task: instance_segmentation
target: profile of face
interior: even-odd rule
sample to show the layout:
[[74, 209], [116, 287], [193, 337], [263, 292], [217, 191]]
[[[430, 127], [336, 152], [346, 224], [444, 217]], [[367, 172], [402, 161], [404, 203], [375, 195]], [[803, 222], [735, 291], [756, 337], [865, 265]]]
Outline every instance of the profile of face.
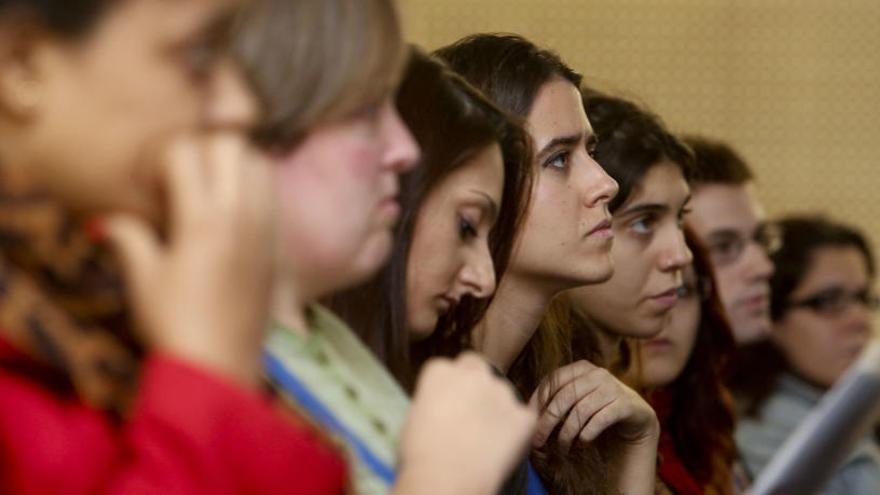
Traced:
[[239, 132], [252, 126], [257, 115], [253, 97], [222, 47], [222, 34], [237, 0], [183, 0], [172, 2], [129, 0], [110, 7], [84, 39], [69, 40], [58, 36], [37, 36], [19, 39], [14, 56], [6, 57], [0, 69], [0, 103], [5, 111], [5, 133], [15, 139], [16, 154], [30, 181], [74, 211], [87, 215], [110, 211], [127, 211], [155, 221], [161, 217], [162, 207], [155, 156], [159, 145], [171, 136], [219, 127]]
[[735, 341], [740, 345], [766, 338], [771, 325], [769, 313], [769, 280], [775, 269], [767, 254], [778, 247], [778, 232], [772, 226], [765, 223], [765, 215], [753, 183], [741, 185], [713, 184], [699, 186], [695, 190], [691, 204], [692, 212], [687, 218], [687, 224], [708, 249], [719, 295], [733, 330]]
[[810, 266], [802, 281], [791, 294], [785, 313], [775, 324], [771, 333], [773, 339], [782, 350], [792, 368], [802, 376], [823, 387], [831, 387], [856, 358], [871, 337], [873, 312], [876, 307], [876, 299], [872, 296], [871, 285], [866, 259], [861, 251], [854, 247], [828, 247], [820, 247], [812, 254]]
[[504, 173], [501, 150], [497, 143], [487, 147], [463, 165], [452, 172], [428, 192], [417, 216], [407, 262], [406, 289], [407, 299], [407, 327], [413, 339], [426, 338], [434, 330], [439, 318], [456, 306], [463, 297], [486, 298], [494, 292], [496, 283], [493, 262], [489, 245], [489, 235], [497, 218], [502, 196]]
[[682, 282], [682, 270], [691, 263], [692, 255], [685, 242], [682, 226], [690, 196], [690, 189], [678, 165], [668, 161], [661, 161], [649, 168], [639, 184], [615, 213], [613, 220], [614, 241], [611, 251], [615, 264], [613, 276], [605, 282], [571, 289], [565, 293], [574, 310], [598, 325], [601, 330], [620, 336], [647, 338], [654, 336], [664, 327], [678, 298], [677, 294]]
[[344, 120], [317, 125], [289, 152], [277, 157], [277, 187], [280, 199], [279, 226], [279, 266], [282, 275], [296, 281], [300, 297], [311, 300], [358, 283], [370, 277], [386, 260], [392, 245], [392, 228], [400, 215], [398, 200], [398, 175], [412, 167], [420, 155], [418, 146], [398, 115], [390, 94], [378, 106], [372, 106]]
[[513, 256], [509, 272], [513, 275], [527, 278], [557, 291], [585, 284], [606, 281], [614, 271], [610, 252], [613, 236], [607, 204], [617, 193], [618, 185], [590, 155], [596, 139], [584, 111], [579, 91], [573, 84], [562, 79], [553, 79], [540, 87], [525, 123], [535, 145], [534, 167], [537, 173], [529, 211], [522, 227], [518, 247]]
[[642, 372], [642, 380], [648, 388], [658, 388], [670, 385], [681, 375], [688, 361], [696, 341], [701, 315], [701, 290], [693, 266], [688, 266], [684, 271], [684, 280], [678, 301], [670, 312], [660, 333], [650, 339], [639, 342], [640, 361]]

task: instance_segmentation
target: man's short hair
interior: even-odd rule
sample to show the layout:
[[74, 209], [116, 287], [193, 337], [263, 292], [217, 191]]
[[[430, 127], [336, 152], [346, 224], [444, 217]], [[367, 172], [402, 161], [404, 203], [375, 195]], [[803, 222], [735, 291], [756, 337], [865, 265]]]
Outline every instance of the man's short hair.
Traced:
[[692, 180], [695, 186], [714, 184], [737, 185], [742, 185], [755, 179], [753, 173], [740, 154], [727, 144], [720, 141], [699, 136], [684, 136], [683, 141], [693, 150], [695, 157], [695, 165]]

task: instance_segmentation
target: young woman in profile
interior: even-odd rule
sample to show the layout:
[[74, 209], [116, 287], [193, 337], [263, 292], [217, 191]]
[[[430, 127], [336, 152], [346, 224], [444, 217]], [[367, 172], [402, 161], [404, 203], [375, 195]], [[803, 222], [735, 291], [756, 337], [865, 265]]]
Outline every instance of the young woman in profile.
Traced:
[[[400, 214], [398, 176], [411, 170], [419, 158], [419, 150], [393, 103], [404, 67], [405, 48], [401, 41], [396, 11], [388, 0], [300, 0], [266, 0], [240, 21], [237, 40], [240, 56], [271, 113], [257, 135], [276, 160], [281, 201], [278, 254], [272, 329], [266, 344], [266, 373], [285, 405], [302, 414], [333, 439], [344, 452], [352, 470], [352, 487], [355, 493], [494, 493], [522, 450], [533, 425], [535, 414], [517, 402], [511, 390], [474, 354], [428, 363], [416, 384], [411, 406], [403, 390], [342, 320], [316, 303], [320, 298], [370, 279], [392, 253], [392, 229]], [[500, 203], [503, 178], [499, 150], [490, 146], [496, 137], [490, 133], [485, 142], [488, 152], [477, 160], [475, 174], [464, 177], [472, 203], [486, 217], [476, 228], [492, 225], [491, 203]], [[491, 261], [488, 256], [475, 260], [482, 291], [491, 292]]]
[[[435, 52], [468, 80], [487, 94], [497, 105], [526, 119], [534, 147], [531, 165], [536, 176], [529, 209], [522, 226], [518, 244], [489, 308], [472, 333], [472, 345], [499, 369], [518, 380], [515, 363], [528, 355], [540, 355], [542, 362], [571, 363], [552, 352], [571, 347], [562, 334], [550, 345], [524, 353], [534, 343], [533, 339], [552, 299], [565, 290], [584, 285], [604, 282], [613, 275], [611, 252], [613, 234], [607, 206], [617, 193], [617, 185], [594, 160], [595, 136], [584, 111], [579, 90], [581, 78], [555, 55], [518, 36], [482, 34], [468, 37]], [[538, 432], [532, 445], [540, 450], [532, 457], [551, 493], [613, 493], [647, 494], [653, 492], [659, 426], [651, 408], [641, 397], [606, 371], [583, 361], [545, 370], [535, 370], [527, 379], [537, 385], [529, 390], [521, 388], [541, 410]], [[545, 461], [549, 452], [567, 451], [574, 442], [576, 451], [582, 449], [592, 452], [571, 461], [573, 476], [561, 475]], [[608, 452], [598, 452], [590, 443], [608, 429], [616, 439], [621, 456], [611, 461], [612, 475], [601, 457]], [[602, 397], [568, 386], [588, 377], [603, 391]], [[582, 415], [572, 406], [590, 403], [594, 408], [591, 415]], [[550, 435], [555, 429], [565, 431], [563, 436]], [[591, 478], [580, 473], [601, 474]]]
[[[0, 3], [0, 338], [0, 492], [7, 494], [184, 493], [338, 493], [344, 482], [343, 463], [302, 425], [286, 420], [261, 392], [260, 366], [274, 245], [270, 170], [264, 158], [249, 146], [246, 138], [257, 118], [255, 102], [217, 36], [242, 2], [189, 0], [179, 2], [74, 0], [41, 1], [7, 0]], [[117, 256], [113, 256], [101, 241], [109, 241]]]
[[676, 303], [684, 268], [690, 264], [691, 254], [684, 240], [683, 223], [690, 197], [689, 176], [693, 158], [687, 147], [666, 130], [658, 119], [629, 101], [584, 90], [584, 106], [599, 143], [595, 151], [596, 159], [620, 186], [619, 194], [609, 203], [615, 240], [611, 255], [617, 261], [613, 276], [604, 283], [581, 287], [566, 292], [560, 300], [570, 306], [574, 319], [576, 336], [595, 336], [603, 355], [598, 358], [599, 363], [607, 362], [605, 357], [612, 358], [623, 337], [648, 338], [659, 333]]
[[744, 493], [743, 479], [735, 479], [733, 468], [737, 454], [733, 439], [735, 422], [733, 400], [723, 382], [727, 364], [735, 349], [735, 344], [720, 301], [713, 288], [711, 267], [707, 254], [694, 235], [686, 231], [686, 237], [694, 262], [684, 270], [684, 279], [678, 295], [678, 300], [659, 335], [633, 343], [638, 356], [633, 372], [636, 381], [644, 388], [661, 424], [658, 477], [665, 490], [678, 495]]

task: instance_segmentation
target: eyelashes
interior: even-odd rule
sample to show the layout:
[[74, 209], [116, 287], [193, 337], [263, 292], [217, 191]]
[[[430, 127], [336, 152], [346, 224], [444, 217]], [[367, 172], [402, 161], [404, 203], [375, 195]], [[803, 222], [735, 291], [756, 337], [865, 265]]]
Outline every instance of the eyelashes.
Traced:
[[459, 235], [462, 240], [467, 240], [475, 238], [478, 236], [477, 228], [473, 223], [462, 215], [458, 216], [459, 231]]
[[550, 168], [559, 170], [563, 170], [567, 168], [569, 163], [570, 153], [569, 151], [564, 151], [553, 155], [548, 160], [544, 162], [544, 168]]

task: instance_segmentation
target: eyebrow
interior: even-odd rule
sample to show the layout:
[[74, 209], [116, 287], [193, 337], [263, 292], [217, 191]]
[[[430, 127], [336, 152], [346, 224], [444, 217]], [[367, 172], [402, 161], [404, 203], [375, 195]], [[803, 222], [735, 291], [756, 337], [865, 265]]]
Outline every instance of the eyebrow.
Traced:
[[621, 212], [620, 215], [628, 215], [640, 213], [653, 212], [666, 212], [670, 210], [669, 206], [665, 204], [659, 203], [645, 203], [641, 204], [638, 204]]
[[540, 150], [536, 156], [539, 160], [547, 155], [552, 149], [563, 146], [572, 147], [578, 144], [584, 137], [581, 133], [571, 135], [556, 137], [549, 142]]
[[485, 204], [480, 205], [486, 212], [493, 221], [498, 218], [499, 209], [497, 204], [493, 198], [492, 198], [486, 193], [480, 190], [472, 189], [471, 192], [480, 196], [486, 200]]
[[731, 238], [737, 238], [741, 237], [740, 233], [735, 229], [732, 228], [728, 229], [721, 229], [711, 232], [708, 236], [709, 239], [714, 240], [725, 240]]

